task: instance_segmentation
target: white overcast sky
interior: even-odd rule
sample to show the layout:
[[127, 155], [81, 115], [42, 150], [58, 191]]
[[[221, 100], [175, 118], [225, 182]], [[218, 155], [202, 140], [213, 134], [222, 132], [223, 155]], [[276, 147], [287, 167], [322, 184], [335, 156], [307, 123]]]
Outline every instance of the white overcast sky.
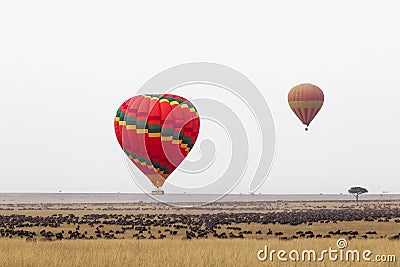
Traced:
[[[274, 117], [277, 140], [276, 157], [268, 179], [259, 191], [263, 193], [344, 193], [351, 185], [361, 185], [376, 193], [384, 191], [400, 193], [399, 157], [400, 145], [399, 104], [400, 64], [400, 3], [396, 1], [243, 1], [239, 4], [232, 1], [38, 1], [2, 1], [0, 5], [0, 192], [139, 192], [129, 175], [113, 133], [113, 116], [120, 103], [133, 95], [141, 85], [155, 74], [171, 66], [194, 61], [214, 62], [229, 66], [243, 73], [256, 84], [267, 100]], [[290, 87], [303, 82], [310, 82], [318, 85], [325, 91], [326, 102], [307, 132], [288, 107], [287, 94]], [[249, 186], [244, 182], [233, 192], [247, 192]]]

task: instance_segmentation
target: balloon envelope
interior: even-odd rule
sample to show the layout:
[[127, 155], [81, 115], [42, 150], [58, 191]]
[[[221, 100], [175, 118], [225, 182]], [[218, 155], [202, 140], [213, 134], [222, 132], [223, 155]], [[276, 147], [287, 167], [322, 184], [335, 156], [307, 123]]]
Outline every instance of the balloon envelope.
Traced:
[[324, 95], [322, 90], [318, 86], [307, 83], [305, 84], [301, 84], [296, 86], [291, 89], [288, 95], [288, 101], [291, 108], [295, 115], [300, 119], [303, 124], [308, 126], [320, 110], [323, 104], [324, 100]]
[[193, 104], [188, 100], [180, 96], [169, 94], [146, 94], [133, 97], [125, 101], [118, 110], [114, 120], [114, 126], [117, 139], [121, 147], [132, 162], [148, 177], [155, 187], [161, 187], [169, 176], [178, 166], [188, 154], [195, 143], [199, 132], [200, 122], [197, 110]]

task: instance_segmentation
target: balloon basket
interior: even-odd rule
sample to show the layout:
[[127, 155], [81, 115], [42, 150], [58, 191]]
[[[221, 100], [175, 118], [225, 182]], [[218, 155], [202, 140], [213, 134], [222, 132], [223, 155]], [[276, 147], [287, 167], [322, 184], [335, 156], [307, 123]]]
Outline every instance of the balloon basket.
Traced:
[[151, 191], [152, 196], [153, 195], [164, 195], [164, 191], [162, 189], [158, 188]]

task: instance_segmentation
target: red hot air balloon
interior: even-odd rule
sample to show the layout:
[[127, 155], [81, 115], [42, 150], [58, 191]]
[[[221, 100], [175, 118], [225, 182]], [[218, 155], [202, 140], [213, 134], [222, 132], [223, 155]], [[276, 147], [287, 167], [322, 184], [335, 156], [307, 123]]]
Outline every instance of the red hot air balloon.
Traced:
[[121, 147], [129, 158], [149, 179], [156, 188], [152, 193], [164, 193], [161, 189], [165, 181], [169, 176], [186, 157], [195, 143], [199, 132], [200, 122], [197, 110], [193, 104], [188, 100], [180, 96], [169, 94], [147, 94], [133, 97], [125, 101], [118, 110], [114, 120], [114, 126], [117, 139]]
[[307, 83], [305, 84], [301, 84], [296, 86], [291, 89], [288, 95], [288, 101], [291, 108], [297, 117], [301, 120], [303, 124], [307, 126], [305, 129], [307, 131], [309, 125], [314, 118], [320, 110], [323, 104], [324, 100], [324, 95], [322, 90], [317, 86]]

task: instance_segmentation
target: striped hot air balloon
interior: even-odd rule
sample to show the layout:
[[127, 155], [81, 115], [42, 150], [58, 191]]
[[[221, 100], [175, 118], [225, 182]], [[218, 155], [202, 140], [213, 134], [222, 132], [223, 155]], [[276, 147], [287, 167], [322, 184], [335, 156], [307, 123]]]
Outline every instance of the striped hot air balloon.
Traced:
[[115, 117], [114, 126], [117, 139], [121, 147], [129, 158], [149, 179], [155, 187], [160, 188], [169, 176], [186, 157], [195, 143], [199, 132], [200, 122], [198, 113], [195, 107], [191, 102], [184, 98], [176, 95], [168, 94], [146, 94], [133, 97], [125, 101], [119, 108]]
[[288, 101], [291, 108], [295, 115], [300, 119], [303, 124], [307, 126], [305, 130], [308, 130], [308, 126], [320, 110], [323, 104], [324, 100], [324, 95], [322, 90], [318, 86], [307, 83], [305, 84], [301, 84], [296, 86], [291, 89], [288, 95]]

